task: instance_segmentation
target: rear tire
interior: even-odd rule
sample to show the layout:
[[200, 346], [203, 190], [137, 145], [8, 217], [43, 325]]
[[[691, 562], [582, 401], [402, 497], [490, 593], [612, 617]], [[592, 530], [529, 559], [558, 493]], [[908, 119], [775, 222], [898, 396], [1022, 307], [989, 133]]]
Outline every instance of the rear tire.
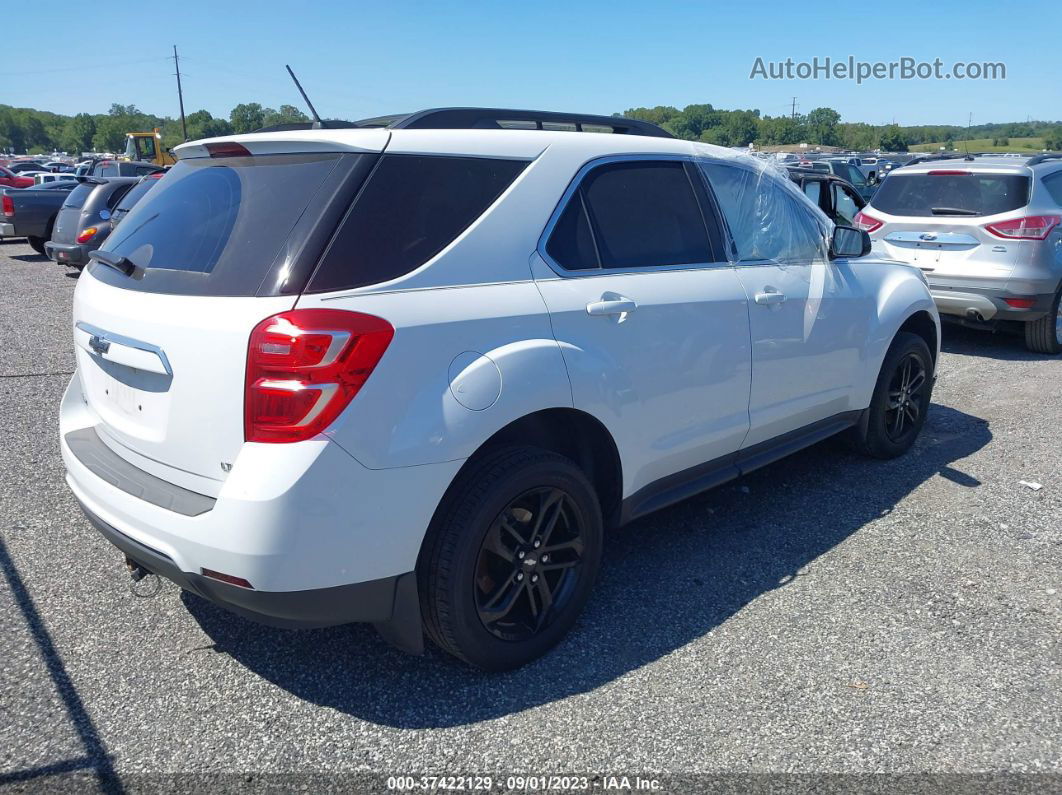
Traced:
[[46, 252], [44, 246], [45, 238], [37, 237], [28, 237], [27, 239], [30, 246], [38, 255], [46, 256]]
[[876, 383], [871, 402], [860, 425], [853, 429], [851, 439], [856, 450], [864, 455], [884, 459], [893, 458], [903, 454], [913, 445], [921, 430], [929, 408], [933, 383], [933, 359], [926, 343], [919, 335], [901, 331], [895, 337], [886, 355]]
[[1024, 324], [1026, 347], [1032, 352], [1054, 355], [1062, 352], [1062, 287], [1060, 287], [1054, 298], [1050, 311], [1043, 317], [1035, 321]]
[[569, 631], [587, 601], [600, 564], [603, 538], [602, 516], [597, 496], [585, 474], [574, 462], [558, 454], [532, 447], [515, 447], [488, 454], [462, 474], [449, 491], [434, 520], [418, 562], [418, 587], [426, 633], [439, 648], [481, 669], [499, 671], [516, 668], [546, 653]]

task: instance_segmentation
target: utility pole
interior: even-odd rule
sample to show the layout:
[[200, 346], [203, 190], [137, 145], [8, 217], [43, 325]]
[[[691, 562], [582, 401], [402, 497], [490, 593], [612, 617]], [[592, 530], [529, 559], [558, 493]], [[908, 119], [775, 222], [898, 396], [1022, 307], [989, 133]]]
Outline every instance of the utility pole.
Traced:
[[794, 120], [796, 119], [796, 105], [797, 97], [794, 96], [792, 99], [792, 110], [791, 115]]
[[183, 100], [183, 96], [176, 44], [173, 48], [175, 66], [180, 109], [183, 140], [188, 140]]

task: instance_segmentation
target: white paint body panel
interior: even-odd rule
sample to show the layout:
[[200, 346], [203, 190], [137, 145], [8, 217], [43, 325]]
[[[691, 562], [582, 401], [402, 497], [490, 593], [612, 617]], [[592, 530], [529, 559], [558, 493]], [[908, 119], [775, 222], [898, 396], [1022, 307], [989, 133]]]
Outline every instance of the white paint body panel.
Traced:
[[[84, 505], [121, 532], [170, 556], [184, 572], [208, 568], [247, 578], [262, 590], [304, 590], [367, 581], [412, 571], [431, 516], [465, 460], [511, 422], [543, 409], [575, 408], [594, 416], [611, 433], [621, 457], [624, 498], [662, 478], [833, 413], [866, 407], [888, 344], [903, 321], [915, 311], [937, 312], [919, 274], [907, 266], [873, 261], [821, 263], [806, 273], [736, 268], [732, 265], [570, 277], [555, 272], [536, 254], [544, 228], [579, 168], [594, 158], [621, 153], [730, 157], [728, 150], [669, 139], [583, 133], [470, 130], [314, 130], [230, 137], [256, 152], [355, 151], [456, 154], [527, 159], [531, 163], [490, 209], [432, 259], [398, 279], [355, 289], [296, 297], [207, 298], [150, 294], [106, 286], [85, 271], [75, 292], [73, 319], [163, 350], [173, 375], [137, 369], [152, 359], [116, 351], [123, 361], [98, 356], [81, 334], [77, 339], [77, 371], [63, 400], [60, 432], [95, 427], [106, 445], [132, 464], [164, 480], [217, 499], [214, 509], [195, 517], [176, 514], [116, 489], [86, 469], [62, 443], [69, 484]], [[317, 438], [294, 444], [253, 444], [242, 441], [247, 337], [260, 319], [294, 307], [340, 309], [377, 315], [394, 325], [395, 337], [367, 383], [339, 418]], [[588, 315], [586, 305], [608, 293], [630, 297], [638, 308], [623, 319]], [[783, 288], [793, 300], [778, 311], [749, 303], [749, 295], [769, 283]], [[177, 148], [183, 157], [203, 155], [199, 142]]]

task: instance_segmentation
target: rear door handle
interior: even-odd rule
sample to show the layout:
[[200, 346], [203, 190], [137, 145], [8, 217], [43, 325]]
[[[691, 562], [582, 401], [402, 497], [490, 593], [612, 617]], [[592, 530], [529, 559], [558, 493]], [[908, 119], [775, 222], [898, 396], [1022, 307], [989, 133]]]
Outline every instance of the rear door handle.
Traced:
[[595, 316], [624, 315], [633, 312], [637, 309], [637, 304], [634, 300], [624, 297], [608, 298], [602, 297], [602, 300], [595, 301], [587, 304], [586, 307], [587, 314]]
[[769, 289], [755, 294], [754, 299], [757, 304], [764, 305], [781, 304], [787, 299], [784, 293]]

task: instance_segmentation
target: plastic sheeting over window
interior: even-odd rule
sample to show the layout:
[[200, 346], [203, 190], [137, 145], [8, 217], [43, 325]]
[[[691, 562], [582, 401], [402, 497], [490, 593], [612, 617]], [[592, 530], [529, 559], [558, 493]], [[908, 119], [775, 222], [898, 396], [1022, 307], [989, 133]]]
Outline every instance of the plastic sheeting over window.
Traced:
[[749, 157], [735, 157], [734, 162], [702, 161], [700, 165], [715, 193], [731, 231], [739, 261], [758, 261], [765, 260], [794, 263], [806, 263], [827, 258], [826, 229], [825, 219], [802, 193], [783, 175], [774, 173], [772, 166]]

